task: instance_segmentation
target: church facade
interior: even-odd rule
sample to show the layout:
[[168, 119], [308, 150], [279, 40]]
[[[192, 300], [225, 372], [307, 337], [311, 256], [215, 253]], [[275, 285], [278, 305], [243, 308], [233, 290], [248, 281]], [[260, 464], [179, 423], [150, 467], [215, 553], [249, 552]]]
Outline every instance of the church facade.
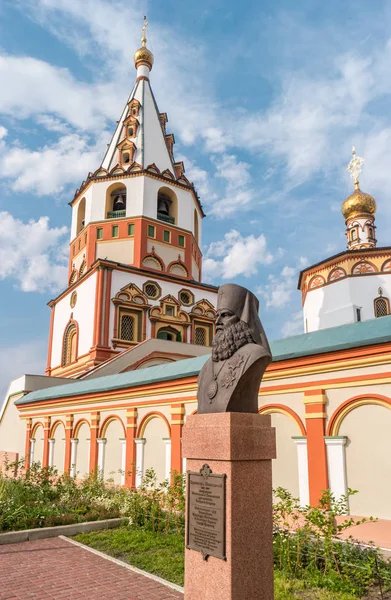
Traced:
[[[184, 165], [173, 160], [174, 136], [166, 132], [167, 115], [158, 111], [149, 81], [153, 60], [144, 36], [141, 48], [135, 53], [136, 80], [100, 167], [86, 178], [71, 203], [72, 219], [68, 282], [66, 290], [50, 302], [51, 318], [46, 376], [26, 375], [11, 383], [0, 414], [0, 459], [24, 459], [27, 466], [34, 460], [80, 477], [98, 468], [105, 478], [126, 486], [138, 486], [147, 468], [153, 467], [160, 481], [186, 469], [181, 449], [182, 430], [187, 416], [197, 410], [197, 376], [209, 357], [214, 328], [217, 288], [203, 283], [201, 244], [203, 210], [193, 185], [185, 178]], [[343, 205], [348, 244], [347, 250], [303, 270], [299, 277], [306, 333], [270, 343], [273, 360], [266, 370], [258, 397], [259, 413], [270, 414], [277, 433], [277, 458], [273, 463], [273, 484], [289, 489], [304, 504], [316, 502], [327, 487], [339, 498], [350, 488], [360, 490], [347, 507], [350, 514], [391, 518], [391, 472], [388, 449], [391, 424], [391, 248], [376, 248], [375, 199], [359, 190], [357, 162], [353, 162], [356, 189]]]

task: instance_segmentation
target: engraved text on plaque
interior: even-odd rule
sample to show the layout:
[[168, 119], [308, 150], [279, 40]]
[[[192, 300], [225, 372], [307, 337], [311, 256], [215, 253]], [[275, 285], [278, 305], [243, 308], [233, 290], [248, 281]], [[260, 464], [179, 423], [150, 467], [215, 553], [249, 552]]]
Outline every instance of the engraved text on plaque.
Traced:
[[213, 474], [208, 465], [204, 465], [199, 472], [188, 472], [187, 513], [187, 532], [186, 547], [201, 552], [205, 560], [211, 555], [222, 559], [226, 559], [225, 550], [225, 483], [226, 475], [220, 474]]

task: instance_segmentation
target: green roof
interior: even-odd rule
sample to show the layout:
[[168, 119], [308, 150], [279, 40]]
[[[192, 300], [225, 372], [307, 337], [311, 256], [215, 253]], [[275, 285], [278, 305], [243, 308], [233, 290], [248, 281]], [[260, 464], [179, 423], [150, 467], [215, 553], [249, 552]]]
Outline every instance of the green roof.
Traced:
[[[272, 342], [271, 346], [274, 362], [346, 349], [391, 341], [391, 316], [320, 330], [305, 334], [298, 335]], [[46, 400], [124, 389], [198, 375], [209, 355], [204, 355], [197, 357], [173, 362], [133, 371], [87, 380], [75, 380], [66, 384], [29, 393], [14, 403], [19, 405]]]

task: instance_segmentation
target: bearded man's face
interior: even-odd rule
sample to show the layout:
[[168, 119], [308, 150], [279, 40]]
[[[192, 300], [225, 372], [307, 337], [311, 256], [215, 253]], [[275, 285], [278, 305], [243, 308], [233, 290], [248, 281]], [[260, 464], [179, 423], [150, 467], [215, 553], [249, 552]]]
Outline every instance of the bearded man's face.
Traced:
[[246, 344], [251, 343], [255, 343], [253, 339], [247, 324], [243, 321], [239, 320], [237, 316], [232, 312], [228, 310], [222, 310], [217, 312], [216, 325], [216, 334], [212, 343], [212, 360], [216, 362], [228, 359], [240, 348]]

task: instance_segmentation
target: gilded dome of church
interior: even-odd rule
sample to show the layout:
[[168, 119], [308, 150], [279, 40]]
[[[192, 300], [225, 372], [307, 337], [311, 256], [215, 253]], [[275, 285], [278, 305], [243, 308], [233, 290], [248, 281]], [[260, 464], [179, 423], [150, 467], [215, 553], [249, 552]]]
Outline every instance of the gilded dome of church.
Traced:
[[134, 55], [134, 60], [135, 68], [137, 69], [139, 65], [139, 64], [146, 63], [150, 70], [151, 70], [153, 65], [154, 59], [152, 52], [145, 47], [144, 45], [136, 51]]
[[346, 220], [351, 217], [355, 215], [364, 213], [373, 215], [376, 211], [376, 201], [371, 195], [361, 191], [357, 182], [356, 188], [350, 196], [346, 198], [342, 205], [342, 213], [345, 219]]

